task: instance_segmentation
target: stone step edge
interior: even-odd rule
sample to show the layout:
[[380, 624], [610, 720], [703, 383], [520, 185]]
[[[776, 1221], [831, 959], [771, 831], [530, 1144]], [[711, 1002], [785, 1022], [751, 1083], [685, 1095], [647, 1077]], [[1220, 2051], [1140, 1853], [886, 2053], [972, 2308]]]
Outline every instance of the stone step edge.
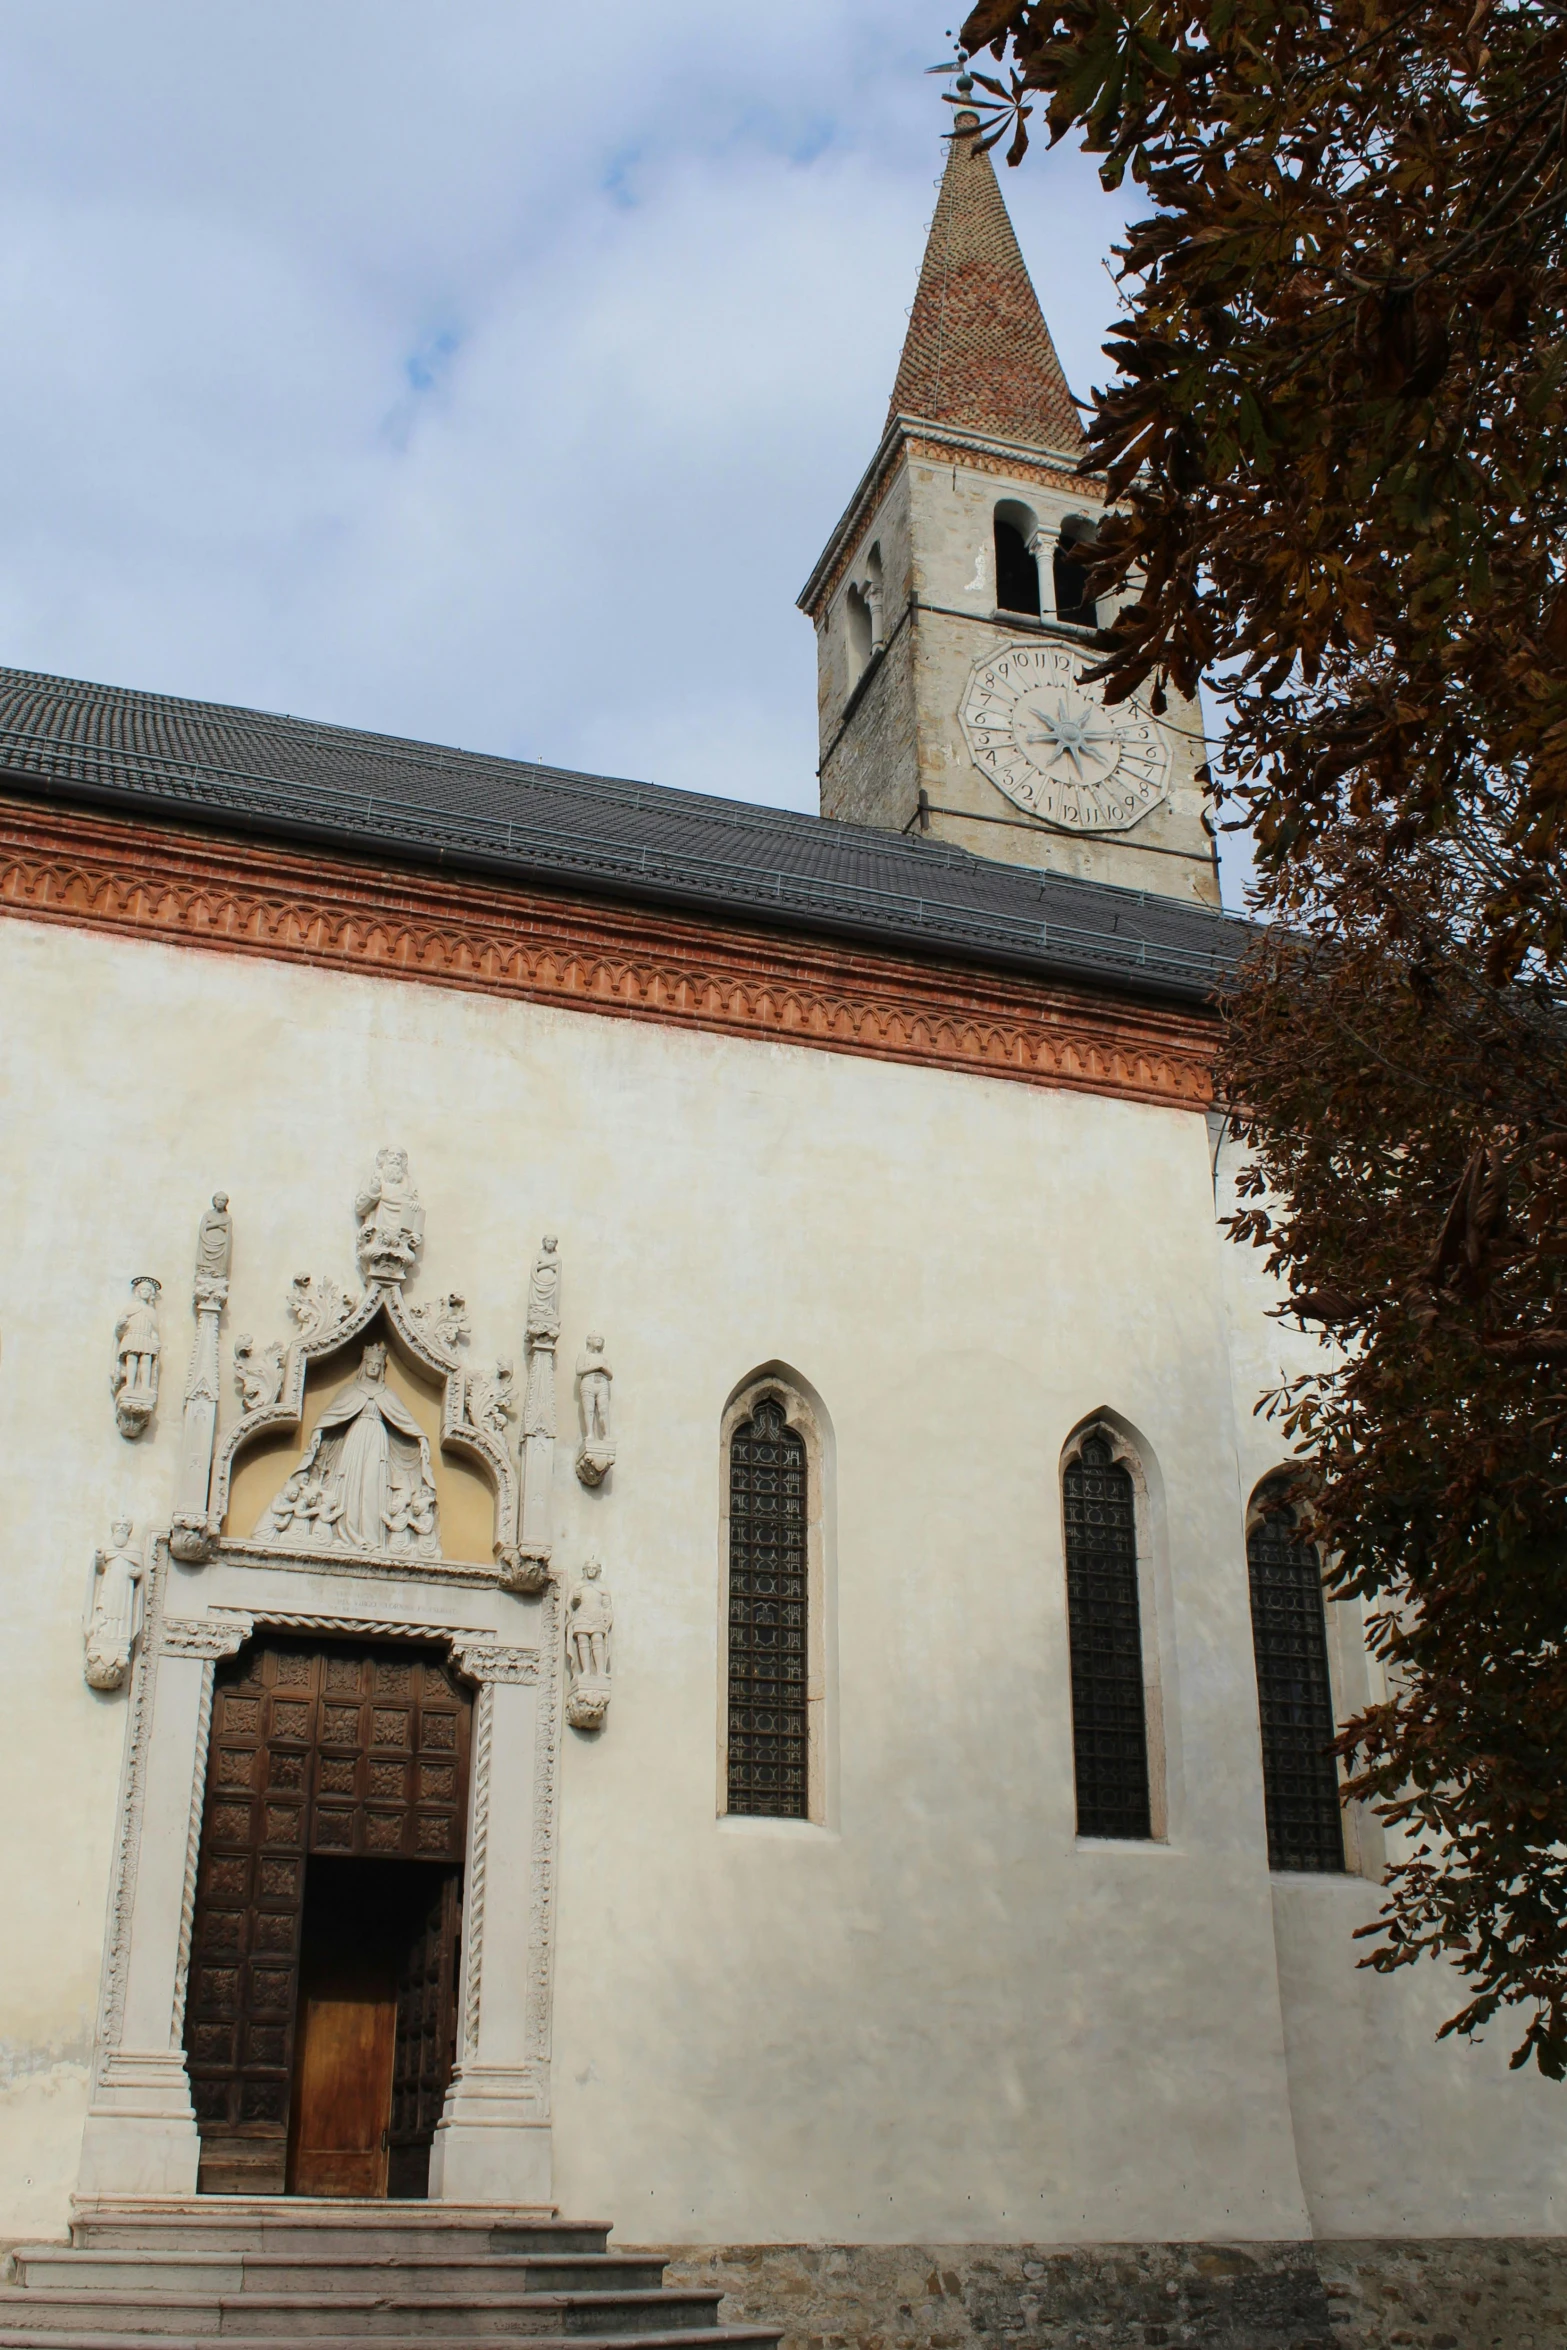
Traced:
[[553, 2206], [463, 2205], [422, 2198], [355, 2199], [287, 2197], [271, 2199], [214, 2196], [197, 2202], [72, 2203], [71, 2222], [74, 2226], [143, 2226], [172, 2227], [213, 2223], [336, 2227], [398, 2224], [414, 2228], [447, 2227], [566, 2230], [575, 2233], [608, 2233], [613, 2223], [591, 2219], [569, 2221]]
[[0, 2312], [42, 2304], [54, 2309], [70, 2301], [91, 2309], [128, 2306], [145, 2310], [221, 2309], [233, 2303], [251, 2312], [264, 2308], [282, 2311], [382, 2309], [404, 2302], [423, 2311], [460, 2307], [555, 2309], [591, 2312], [611, 2308], [667, 2308], [673, 2314], [683, 2307], [712, 2304], [722, 2299], [725, 2287], [633, 2289], [617, 2293], [427, 2293], [404, 2295], [386, 2291], [356, 2294], [139, 2292], [132, 2288], [56, 2287], [41, 2288], [0, 2284]]
[[559, 2228], [529, 2232], [462, 2227], [402, 2229], [393, 2223], [324, 2229], [308, 2223], [301, 2227], [206, 2222], [184, 2228], [153, 2226], [74, 2227], [71, 2238], [31, 2247], [40, 2252], [94, 2256], [178, 2256], [182, 2253], [213, 2252], [239, 2257], [296, 2252], [300, 2257], [346, 2258], [372, 2257], [384, 2252], [413, 2259], [438, 2244], [452, 2257], [607, 2260], [616, 2257], [601, 2230], [585, 2231], [580, 2236]]
[[[437, 2216], [470, 2214], [492, 2221], [498, 2216], [558, 2221], [561, 2208], [553, 2203], [465, 2202], [429, 2197], [314, 2197], [290, 2194], [256, 2195], [210, 2193], [188, 2196], [72, 2195], [72, 2213], [85, 2217], [151, 2214], [160, 2216], [201, 2215], [216, 2209], [265, 2214], [397, 2212]], [[589, 2220], [566, 2223], [574, 2225], [609, 2225]]]
[[286, 2251], [249, 2248], [76, 2246], [44, 2242], [9, 2247], [12, 2260], [68, 2265], [88, 2261], [200, 2266], [310, 2267], [325, 2271], [362, 2267], [402, 2267], [421, 2271], [453, 2266], [475, 2266], [497, 2272], [545, 2267], [579, 2267], [585, 2276], [612, 2276], [617, 2266], [640, 2268], [668, 2262], [668, 2254], [519, 2252], [435, 2251], [420, 2249], [406, 2254], [390, 2251]]
[[[517, 2350], [520, 2342], [530, 2350], [752, 2350], [752, 2346], [779, 2344], [783, 2327], [735, 2326], [633, 2334], [507, 2335], [464, 2334], [460, 2350]], [[19, 2327], [0, 2324], [0, 2350], [145, 2350], [153, 2342], [162, 2350], [210, 2350], [215, 2342], [245, 2343], [245, 2350], [299, 2350], [300, 2336], [227, 2336], [217, 2333], [182, 2335]], [[367, 2350], [430, 2350], [430, 2335], [310, 2335], [310, 2350]]]

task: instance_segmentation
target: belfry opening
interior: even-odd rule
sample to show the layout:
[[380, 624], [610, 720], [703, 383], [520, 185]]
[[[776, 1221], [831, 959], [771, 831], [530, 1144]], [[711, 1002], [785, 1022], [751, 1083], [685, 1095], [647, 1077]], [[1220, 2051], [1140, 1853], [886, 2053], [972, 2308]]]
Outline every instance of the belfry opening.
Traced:
[[201, 2144], [198, 2192], [339, 2197], [425, 2197], [432, 2145], [455, 2058], [471, 1696], [437, 1648], [256, 1638], [218, 1667], [197, 1876], [185, 2042]]

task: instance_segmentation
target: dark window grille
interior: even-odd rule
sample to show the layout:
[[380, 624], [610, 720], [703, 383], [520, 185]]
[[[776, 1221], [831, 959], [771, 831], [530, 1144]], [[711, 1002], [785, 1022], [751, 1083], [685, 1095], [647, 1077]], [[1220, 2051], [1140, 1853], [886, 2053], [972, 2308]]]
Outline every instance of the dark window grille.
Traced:
[[1133, 1488], [1129, 1473], [1115, 1461], [1110, 1441], [1098, 1434], [1088, 1436], [1063, 1478], [1078, 1835], [1086, 1837], [1147, 1838], [1151, 1835], [1148, 1765]]
[[1248, 1535], [1249, 1580], [1260, 1715], [1269, 1863], [1275, 1871], [1342, 1872], [1345, 1866], [1337, 1768], [1330, 1750], [1335, 1731], [1320, 1573], [1316, 1552], [1301, 1539], [1290, 1507], [1280, 1501], [1265, 1508]]
[[1040, 588], [1037, 562], [1017, 526], [999, 517], [994, 523], [994, 534], [998, 608], [1036, 617], [1040, 616]]
[[783, 1405], [765, 1397], [731, 1437], [730, 1455], [727, 1799], [730, 1813], [808, 1818], [807, 1687], [807, 1467], [805, 1443], [788, 1425]]

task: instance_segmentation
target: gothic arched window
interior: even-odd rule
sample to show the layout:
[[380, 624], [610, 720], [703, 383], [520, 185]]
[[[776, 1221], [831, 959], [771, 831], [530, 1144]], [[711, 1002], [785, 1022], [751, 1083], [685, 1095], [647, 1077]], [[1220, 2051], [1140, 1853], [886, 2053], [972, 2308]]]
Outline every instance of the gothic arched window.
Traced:
[[869, 662], [873, 647], [873, 622], [869, 605], [860, 585], [849, 586], [845, 604], [851, 682], [857, 681]]
[[1028, 544], [1034, 521], [1028, 510], [1009, 501], [997, 508], [994, 520], [994, 535], [997, 608], [1038, 618], [1041, 610], [1038, 563]]
[[1148, 1839], [1152, 1831], [1134, 1486], [1107, 1433], [1095, 1428], [1084, 1439], [1062, 1473], [1078, 1835], [1088, 1837]]
[[727, 1806], [730, 1813], [806, 1819], [811, 1815], [808, 1705], [808, 1471], [806, 1443], [789, 1424], [783, 1399], [765, 1394], [732, 1430], [729, 1443]]
[[1321, 1574], [1316, 1552], [1300, 1535], [1294, 1510], [1278, 1491], [1263, 1491], [1255, 1503], [1247, 1540], [1251, 1607], [1260, 1717], [1269, 1865], [1277, 1871], [1343, 1872], [1345, 1865], [1343, 1823], [1332, 1743], [1336, 1729], [1328, 1660]]
[[1084, 516], [1070, 514], [1063, 522], [1059, 539], [1053, 555], [1053, 575], [1055, 614], [1059, 621], [1092, 627], [1097, 625], [1097, 606], [1088, 594], [1088, 576], [1091, 559], [1090, 551], [1097, 535], [1096, 526]]

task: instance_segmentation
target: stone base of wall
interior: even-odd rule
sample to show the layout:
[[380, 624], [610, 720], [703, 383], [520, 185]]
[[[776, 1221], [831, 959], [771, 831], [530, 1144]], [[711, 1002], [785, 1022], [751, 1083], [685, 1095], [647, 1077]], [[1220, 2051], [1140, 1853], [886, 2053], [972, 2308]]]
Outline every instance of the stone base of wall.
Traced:
[[1447, 2350], [1557, 2350], [1567, 2338], [1567, 2239], [1078, 2246], [845, 2246], [663, 2247], [671, 2285], [723, 2284], [725, 2322], [784, 2321], [783, 2350], [1176, 2350]]

